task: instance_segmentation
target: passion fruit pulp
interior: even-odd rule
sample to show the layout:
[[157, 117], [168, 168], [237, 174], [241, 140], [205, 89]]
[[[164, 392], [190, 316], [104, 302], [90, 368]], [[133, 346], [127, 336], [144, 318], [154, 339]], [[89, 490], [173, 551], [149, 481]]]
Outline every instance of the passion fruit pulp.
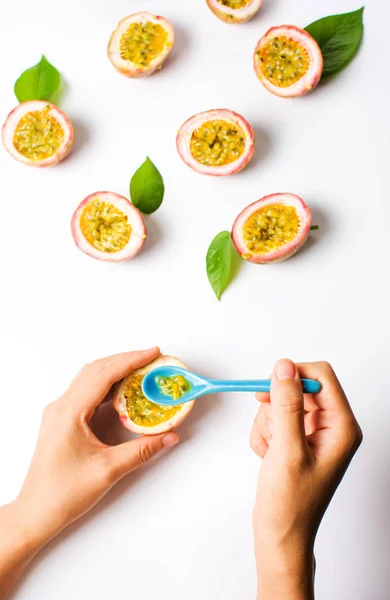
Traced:
[[187, 381], [183, 375], [178, 374], [168, 377], [161, 377], [163, 376], [156, 377], [156, 382], [162, 394], [171, 397], [174, 401], [178, 400], [190, 390], [191, 384]]
[[118, 413], [123, 426], [137, 434], [152, 435], [168, 431], [179, 425], [188, 415], [194, 405], [194, 401], [175, 406], [164, 406], [158, 405], [148, 400], [144, 395], [141, 387], [144, 376], [150, 371], [158, 367], [168, 365], [177, 366], [185, 368], [185, 365], [179, 360], [171, 356], [163, 356], [156, 359], [146, 366], [133, 372], [115, 387], [113, 394], [113, 406]]
[[294, 97], [306, 94], [315, 88], [321, 78], [323, 67], [323, 59], [321, 51], [316, 41], [305, 31], [291, 25], [285, 25], [278, 27], [273, 27], [260, 39], [255, 49], [254, 58], [254, 68], [257, 76], [263, 85], [274, 94], [284, 97]]
[[257, 12], [261, 6], [263, 0], [206, 0], [207, 3], [212, 12], [221, 20], [228, 23], [244, 23], [250, 20]]
[[187, 120], [180, 129], [177, 136], [177, 149], [184, 162], [194, 170], [203, 174], [220, 176], [233, 174], [242, 170], [252, 158], [254, 150], [254, 133], [248, 122], [240, 115], [227, 109], [213, 109], [196, 115]]
[[122, 74], [131, 78], [145, 77], [160, 69], [171, 50], [174, 42], [174, 30], [172, 24], [165, 18], [146, 12], [141, 12], [129, 16], [121, 20], [116, 30], [112, 33], [108, 47], [108, 56], [114, 67]]
[[245, 208], [236, 219], [232, 231], [232, 239], [238, 251], [244, 259], [254, 263], [263, 264], [285, 260], [297, 252], [304, 244], [309, 234], [312, 221], [311, 211], [301, 198], [294, 194], [284, 193], [270, 195], [263, 198]]
[[80, 250], [94, 258], [105, 261], [117, 262], [134, 257], [141, 249], [146, 238], [146, 228], [142, 215], [130, 201], [120, 195], [110, 192], [96, 192], [83, 200], [79, 205], [73, 215], [71, 223], [71, 228], [74, 241]]
[[63, 159], [70, 151], [73, 144], [74, 136], [73, 126], [69, 119], [59, 108], [52, 104], [44, 101], [27, 101], [17, 106], [8, 116], [3, 126], [2, 135], [4, 146], [11, 156], [26, 165], [40, 167], [53, 166]]

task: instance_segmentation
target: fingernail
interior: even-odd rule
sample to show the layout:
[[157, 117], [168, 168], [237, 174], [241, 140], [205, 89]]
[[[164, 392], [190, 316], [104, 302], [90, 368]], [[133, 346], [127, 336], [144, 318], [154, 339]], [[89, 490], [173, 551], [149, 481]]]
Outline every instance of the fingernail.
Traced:
[[296, 375], [296, 365], [291, 361], [287, 359], [282, 359], [276, 364], [275, 369], [275, 374], [278, 380], [294, 379]]
[[165, 436], [163, 437], [162, 442], [163, 446], [166, 447], [170, 447], [177, 444], [179, 440], [179, 436], [175, 433], [174, 432], [170, 432]]

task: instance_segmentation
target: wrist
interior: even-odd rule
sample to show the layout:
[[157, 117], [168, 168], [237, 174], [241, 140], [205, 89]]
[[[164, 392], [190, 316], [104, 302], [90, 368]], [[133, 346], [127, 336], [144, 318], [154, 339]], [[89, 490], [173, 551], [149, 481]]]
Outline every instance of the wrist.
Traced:
[[[0, 545], [0, 555], [3, 559], [7, 558], [8, 563], [4, 564], [10, 568], [12, 572], [17, 572], [33, 558], [37, 554], [44, 544], [43, 540], [30, 527], [26, 527], [16, 502], [15, 501], [0, 508], [0, 528], [1, 532]], [[4, 565], [0, 563], [0, 579], [5, 578], [4, 569]]]
[[282, 539], [268, 537], [266, 542], [260, 548], [257, 541], [256, 546], [256, 552], [258, 583], [258, 593], [257, 600], [314, 600], [314, 571], [315, 567], [313, 543], [300, 535]]
[[9, 506], [10, 521], [14, 534], [15, 542], [19, 544], [27, 553], [34, 554], [49, 542], [56, 534], [55, 528], [49, 525], [45, 516], [34, 511], [33, 507], [19, 495]]
[[29, 512], [29, 507], [19, 498], [7, 505], [0, 507], [0, 594], [1, 598], [5, 597], [25, 570], [29, 563], [49, 540], [51, 536], [46, 528], [38, 525], [38, 523], [35, 519], [34, 511]]

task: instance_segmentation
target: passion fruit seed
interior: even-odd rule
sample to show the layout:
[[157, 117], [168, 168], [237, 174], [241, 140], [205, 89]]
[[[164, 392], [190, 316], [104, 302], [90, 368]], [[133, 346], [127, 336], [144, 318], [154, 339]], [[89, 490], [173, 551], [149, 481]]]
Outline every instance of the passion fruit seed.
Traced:
[[46, 159], [52, 156], [58, 151], [64, 140], [64, 131], [61, 125], [50, 113], [50, 107], [46, 106], [41, 111], [32, 111], [25, 114], [20, 120], [15, 129], [13, 140], [14, 148], [21, 154], [30, 160], [38, 162]]
[[260, 47], [257, 53], [258, 60], [262, 74], [273, 84], [278, 87], [289, 87], [304, 76], [309, 68], [310, 60], [308, 53], [304, 47], [298, 42], [290, 38], [276, 36]]
[[296, 236], [299, 230], [300, 224], [300, 219], [294, 207], [280, 204], [268, 205], [253, 213], [244, 224], [243, 231], [243, 238], [250, 255], [254, 254], [258, 255], [267, 253], [275, 250], [292, 241]]
[[148, 427], [152, 427], [170, 419], [180, 411], [183, 405], [171, 406], [162, 406], [149, 401], [144, 395], [141, 387], [144, 375], [139, 374], [135, 374], [129, 376], [126, 380], [126, 386], [124, 394], [128, 415], [131, 421], [138, 425]]
[[143, 23], [132, 23], [126, 32], [122, 36], [120, 40], [120, 54], [122, 59], [130, 61], [141, 66], [147, 66], [156, 58], [161, 54], [167, 42], [168, 34], [166, 30], [159, 24], [155, 24], [151, 22]]
[[251, 0], [217, 0], [219, 3], [230, 8], [235, 9], [239, 9], [244, 7], [249, 4]]
[[96, 197], [87, 204], [82, 213], [80, 219], [80, 227], [83, 234], [86, 239], [93, 247], [102, 252], [117, 252], [121, 250], [128, 244], [132, 232], [132, 228], [128, 221], [128, 217], [120, 210], [110, 203], [105, 202]]
[[193, 131], [190, 143], [190, 148], [192, 156], [200, 163], [207, 166], [222, 166], [235, 161], [243, 155], [245, 148], [245, 132], [235, 123], [223, 120], [205, 121], [199, 128]]
[[162, 393], [163, 394], [170, 397], [174, 400], [178, 400], [189, 391], [190, 387], [190, 383], [186, 380], [184, 376], [179, 374], [170, 377], [166, 377], [158, 376], [155, 380]]

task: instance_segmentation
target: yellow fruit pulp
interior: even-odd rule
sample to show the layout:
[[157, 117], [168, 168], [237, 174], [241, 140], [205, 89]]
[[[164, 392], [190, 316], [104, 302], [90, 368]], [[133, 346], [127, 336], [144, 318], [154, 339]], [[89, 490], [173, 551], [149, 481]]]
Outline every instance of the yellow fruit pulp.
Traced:
[[217, 0], [219, 3], [227, 7], [234, 9], [238, 9], [242, 8], [246, 6], [250, 3], [251, 0]]
[[120, 40], [120, 54], [122, 59], [130, 61], [140, 66], [147, 66], [162, 53], [167, 44], [168, 34], [166, 30], [159, 24], [155, 24], [151, 22], [143, 23], [132, 23], [127, 30], [122, 36]]
[[270, 40], [257, 51], [257, 58], [262, 74], [274, 85], [282, 88], [290, 86], [303, 77], [309, 68], [310, 60], [309, 56], [305, 48], [301, 44], [294, 40], [284, 36], [276, 36]]
[[126, 215], [112, 204], [100, 200], [99, 197], [95, 197], [87, 204], [82, 213], [80, 219], [80, 227], [83, 234], [87, 241], [96, 249], [103, 252], [117, 252], [121, 250], [128, 244], [132, 232], [132, 228]]
[[50, 112], [50, 107], [48, 106], [39, 111], [32, 111], [25, 114], [20, 120], [15, 129], [13, 140], [14, 148], [21, 154], [27, 158], [34, 161], [39, 162], [51, 157], [58, 151], [62, 144], [65, 136], [64, 131], [61, 125]]
[[190, 150], [193, 157], [200, 163], [207, 166], [223, 166], [233, 162], [241, 157], [245, 149], [245, 134], [242, 128], [235, 123], [222, 120], [205, 121], [199, 128], [194, 130], [190, 142]]
[[253, 213], [244, 224], [243, 231], [243, 238], [246, 246], [251, 255], [254, 254], [258, 255], [265, 254], [278, 249], [292, 241], [298, 233], [300, 225], [300, 220], [295, 207], [278, 204], [268, 205]]
[[182, 375], [178, 374], [170, 377], [156, 377], [156, 382], [162, 394], [169, 396], [174, 400], [178, 400], [184, 395], [188, 392], [191, 386], [189, 382]]
[[138, 374], [132, 374], [126, 380], [126, 387], [124, 395], [128, 414], [131, 421], [138, 425], [148, 427], [152, 427], [168, 420], [177, 414], [181, 409], [183, 405], [173, 406], [162, 406], [149, 401], [144, 395], [141, 387], [144, 375]]

